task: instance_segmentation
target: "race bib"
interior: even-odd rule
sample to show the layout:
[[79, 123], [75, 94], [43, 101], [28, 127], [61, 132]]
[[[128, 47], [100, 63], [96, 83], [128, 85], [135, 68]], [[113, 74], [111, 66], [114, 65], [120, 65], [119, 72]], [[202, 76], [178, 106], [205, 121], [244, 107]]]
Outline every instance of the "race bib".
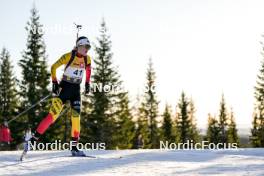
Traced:
[[69, 67], [65, 70], [64, 75], [71, 78], [75, 78], [82, 79], [83, 75], [85, 71], [85, 69], [83, 68], [79, 68]]

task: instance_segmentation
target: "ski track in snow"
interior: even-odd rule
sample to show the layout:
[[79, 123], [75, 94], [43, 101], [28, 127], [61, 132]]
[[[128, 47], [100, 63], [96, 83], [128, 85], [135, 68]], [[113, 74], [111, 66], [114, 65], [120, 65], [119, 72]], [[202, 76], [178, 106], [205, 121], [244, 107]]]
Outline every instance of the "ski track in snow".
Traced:
[[[264, 176], [264, 149], [239, 149], [237, 150], [160, 150], [117, 150], [95, 151], [86, 151], [86, 155], [98, 156], [98, 158], [69, 157], [71, 152], [67, 151], [30, 151], [23, 162], [18, 161], [22, 151], [4, 151], [0, 152], [0, 175], [27, 175], [49, 176], [56, 175], [87, 175], [91, 176], [98, 175], [102, 176], [123, 175], [134, 175], [138, 176], [143, 175], [149, 176], [153, 175], [166, 176], [164, 175], [187, 176], [205, 176], [210, 175], [231, 176]], [[118, 159], [120, 155], [122, 158]]]

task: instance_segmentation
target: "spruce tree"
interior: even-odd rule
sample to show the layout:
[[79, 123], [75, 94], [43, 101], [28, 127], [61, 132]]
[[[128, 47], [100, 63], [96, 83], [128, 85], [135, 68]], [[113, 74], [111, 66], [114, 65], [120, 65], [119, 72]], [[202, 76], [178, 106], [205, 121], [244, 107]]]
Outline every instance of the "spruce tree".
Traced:
[[16, 86], [17, 86], [17, 81], [15, 77], [14, 78], [13, 68], [12, 64], [10, 60], [10, 55], [6, 48], [3, 48], [1, 52], [0, 59], [0, 73], [1, 71], [0, 78], [0, 88], [1, 86], [0, 93], [0, 107], [1, 105], [0, 111], [0, 115], [1, 121], [2, 123], [4, 119], [9, 120], [14, 116], [18, 109], [18, 94]]
[[135, 107], [134, 108], [136, 118], [137, 116], [136, 125], [136, 134], [134, 140], [134, 148], [150, 148], [150, 139], [149, 134], [148, 119], [145, 117], [143, 112], [145, 111], [144, 107], [142, 105], [142, 97], [137, 96], [137, 103]]
[[228, 137], [227, 139], [228, 143], [236, 143], [239, 147], [239, 138], [238, 136], [236, 124], [234, 116], [233, 110], [231, 109], [229, 120], [230, 121], [228, 125], [228, 132], [227, 130]]
[[181, 97], [178, 104], [176, 122], [176, 128], [178, 137], [177, 137], [179, 141], [176, 142], [185, 143], [189, 140], [191, 140], [191, 131], [192, 123], [189, 117], [189, 103], [190, 103], [184, 92], [182, 92]]
[[256, 112], [255, 113], [256, 109], [253, 114], [253, 119], [251, 131], [250, 141], [252, 146], [255, 147], [261, 147], [261, 139], [259, 137], [259, 125], [260, 127], [258, 116]]
[[[35, 6], [31, 9], [31, 15], [30, 19], [27, 23], [26, 28], [27, 33], [28, 33], [26, 49], [23, 52], [23, 58], [18, 62], [22, 70], [22, 79], [20, 85], [22, 101], [22, 110], [32, 105], [41, 99], [49, 94], [47, 87], [49, 83], [50, 74], [47, 70], [47, 63], [45, 45], [43, 39], [43, 33], [41, 33], [42, 26], [39, 21], [40, 17], [39, 18], [38, 12]], [[25, 116], [25, 123], [24, 127], [31, 126], [34, 130], [38, 124], [47, 112], [46, 111], [48, 110], [47, 103], [43, 103], [35, 108], [34, 108], [27, 112]]]
[[196, 111], [194, 103], [192, 99], [191, 99], [189, 103], [189, 118], [191, 122], [190, 135], [190, 139], [193, 140], [194, 143], [196, 143], [200, 141], [200, 139], [199, 130], [198, 130], [196, 121], [195, 114]]
[[159, 131], [157, 125], [158, 109], [158, 105], [159, 103], [156, 96], [155, 87], [155, 78], [156, 80], [155, 72], [153, 66], [152, 59], [150, 58], [149, 60], [146, 78], [146, 83], [147, 91], [145, 91], [139, 110], [140, 112], [140, 117], [141, 133], [144, 140], [144, 148], [158, 148], [159, 146]]
[[166, 103], [164, 112], [162, 116], [163, 116], [163, 122], [161, 128], [162, 133], [161, 138], [164, 142], [167, 141], [170, 143], [174, 142], [175, 141], [175, 137], [173, 133], [173, 124], [172, 119], [171, 110], [168, 104], [167, 105]]
[[215, 144], [219, 143], [220, 139], [219, 138], [219, 134], [221, 129], [220, 129], [218, 120], [214, 117], [211, 116], [211, 114], [208, 114], [208, 125], [205, 139], [210, 143], [214, 143]]
[[222, 95], [221, 102], [220, 102], [219, 119], [220, 136], [220, 142], [223, 143], [227, 143], [227, 137], [228, 133], [227, 135], [228, 123], [228, 116], [227, 112], [226, 105], [224, 97], [224, 95]]
[[[1, 125], [4, 121], [8, 121], [12, 119], [18, 112], [18, 101], [19, 99], [17, 89], [17, 80], [14, 75], [13, 68], [13, 66], [11, 62], [10, 55], [7, 49], [3, 48], [0, 55], [0, 108], [0, 123]], [[11, 121], [13, 122], [9, 124], [9, 126], [11, 133], [12, 138], [14, 139], [11, 144], [12, 148], [13, 148], [21, 141], [22, 135], [21, 130], [22, 130], [20, 126], [21, 124], [20, 119], [15, 120], [17, 121]]]
[[263, 58], [261, 62], [261, 67], [257, 76], [257, 79], [255, 89], [255, 93], [254, 91], [255, 97], [255, 110], [253, 118], [253, 126], [251, 130], [251, 134], [250, 138], [251, 144], [255, 147], [264, 147], [264, 48], [262, 45], [262, 56]]
[[[134, 126], [131, 115], [130, 116], [129, 101], [127, 96], [127, 92], [119, 90], [115, 88], [122, 88], [122, 82], [116, 68], [113, 64], [112, 58], [113, 54], [111, 50], [111, 43], [110, 36], [107, 29], [104, 19], [101, 24], [100, 31], [100, 37], [97, 38], [98, 43], [95, 48], [96, 55], [94, 59], [94, 67], [92, 75], [92, 90], [90, 96], [83, 103], [84, 107], [82, 121], [82, 141], [99, 142], [106, 143], [106, 146], [109, 150], [118, 146], [122, 148], [126, 146], [126, 147], [131, 148], [133, 141], [130, 139], [133, 138], [134, 132]], [[124, 134], [122, 135], [128, 135], [126, 141], [119, 141], [119, 139], [124, 137], [116, 133], [119, 132]]]
[[134, 139], [136, 134], [135, 128], [135, 124], [132, 119], [131, 109], [129, 107], [129, 100], [127, 94], [120, 94], [120, 96], [124, 96], [125, 97], [120, 97], [121, 102], [120, 100], [118, 107], [116, 122], [116, 130], [113, 137], [117, 147], [121, 149], [131, 149], [133, 146]]

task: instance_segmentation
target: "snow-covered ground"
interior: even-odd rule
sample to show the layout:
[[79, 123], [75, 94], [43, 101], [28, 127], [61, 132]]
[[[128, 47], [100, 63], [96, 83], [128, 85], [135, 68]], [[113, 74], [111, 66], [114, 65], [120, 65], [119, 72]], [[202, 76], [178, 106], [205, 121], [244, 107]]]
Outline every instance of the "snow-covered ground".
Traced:
[[67, 151], [32, 151], [28, 154], [27, 159], [22, 162], [18, 161], [21, 151], [10, 151], [0, 152], [0, 175], [43, 175], [47, 176], [58, 175], [107, 175], [105, 176], [120, 175], [124, 176], [131, 175], [145, 175], [149, 176], [156, 175], [173, 175], [178, 176], [187, 175], [185, 176], [223, 175], [236, 176], [234, 175], [244, 176], [249, 175], [260, 176], [264, 176], [264, 149], [239, 149], [237, 150], [178, 150], [174, 151], [162, 150], [124, 150], [90, 151], [86, 151], [86, 154], [98, 156], [96, 159], [92, 158], [83, 158], [69, 157], [70, 153]]

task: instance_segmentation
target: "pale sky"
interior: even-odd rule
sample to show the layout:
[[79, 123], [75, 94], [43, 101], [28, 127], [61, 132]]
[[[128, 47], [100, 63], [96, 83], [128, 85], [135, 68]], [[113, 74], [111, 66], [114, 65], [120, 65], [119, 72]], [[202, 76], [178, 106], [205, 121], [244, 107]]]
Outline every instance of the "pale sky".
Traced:
[[[93, 44], [98, 36], [101, 19], [105, 18], [111, 37], [114, 64], [118, 66], [125, 87], [129, 90], [131, 99], [135, 99], [136, 95], [142, 91], [145, 81], [145, 75], [149, 57], [152, 57], [157, 77], [157, 91], [162, 111], [165, 103], [171, 104], [174, 111], [182, 90], [186, 92], [188, 96], [192, 96], [196, 106], [198, 123], [199, 127], [206, 127], [208, 113], [218, 114], [221, 93], [225, 94], [228, 107], [232, 106], [239, 128], [251, 126], [254, 99], [253, 95], [256, 76], [260, 67], [261, 55], [261, 46], [259, 42], [263, 40], [261, 36], [264, 31], [264, 0], [258, 0], [133, 0], [114, 0], [110, 1], [96, 0], [60, 0], [56, 1], [48, 0], [36, 0], [35, 3], [40, 15], [40, 21], [46, 29], [44, 37], [47, 48], [49, 66], [64, 53], [72, 49], [76, 37], [73, 22], [84, 25], [80, 35], [87, 35]], [[26, 48], [26, 32], [24, 28], [29, 18], [33, 0], [1, 0], [0, 5], [1, 9], [0, 14], [1, 27], [0, 32], [0, 47], [5, 46], [10, 52], [18, 76], [19, 70], [17, 62], [21, 57], [21, 52]], [[91, 51], [91, 57], [95, 52]]]

